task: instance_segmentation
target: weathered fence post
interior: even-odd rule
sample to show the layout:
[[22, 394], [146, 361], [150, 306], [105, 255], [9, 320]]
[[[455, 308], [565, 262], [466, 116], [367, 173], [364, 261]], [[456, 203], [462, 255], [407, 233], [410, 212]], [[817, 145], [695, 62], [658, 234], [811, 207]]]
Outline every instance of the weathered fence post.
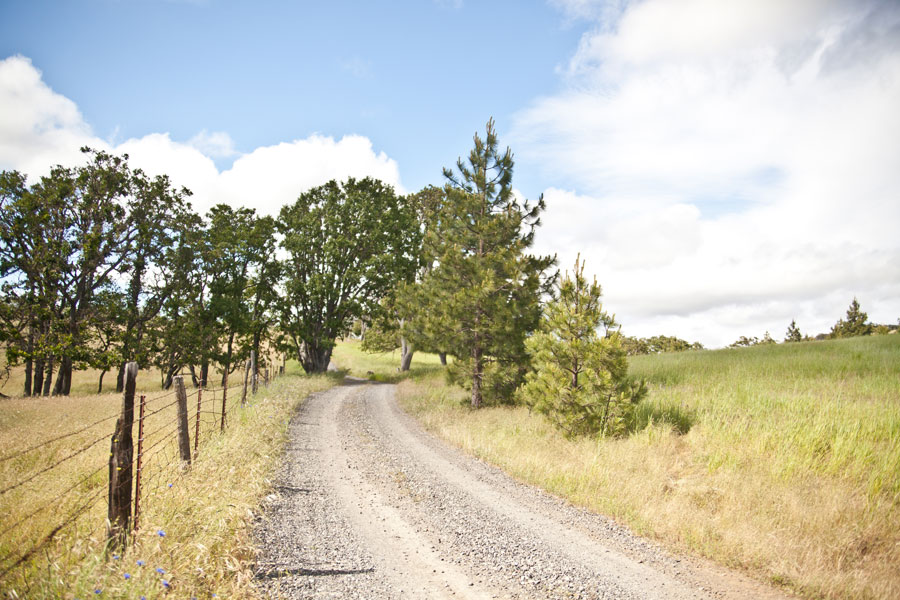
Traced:
[[256, 351], [251, 351], [251, 366], [252, 388], [252, 393], [255, 395], [258, 389], [257, 362]]
[[245, 364], [245, 371], [242, 394], [241, 403], [242, 407], [245, 403], [247, 394], [248, 383], [250, 368], [250, 361], [248, 360]]
[[112, 438], [109, 466], [108, 517], [108, 529], [107, 536], [113, 547], [121, 547], [125, 542], [131, 518], [132, 485], [133, 469], [133, 442], [134, 398], [138, 366], [136, 362], [130, 362], [126, 365], [125, 374], [126, 378], [121, 413], [116, 423], [116, 428]]
[[179, 375], [173, 379], [177, 403], [178, 432], [180, 459], [186, 463], [189, 468], [191, 464], [191, 456], [188, 419], [187, 396], [183, 380], [183, 376]]
[[135, 475], [134, 510], [133, 529], [136, 532], [139, 526], [140, 508], [142, 469], [144, 418], [145, 414], [146, 396], [140, 395], [140, 403], [138, 424], [139, 430], [138, 434], [137, 463]]
[[226, 412], [227, 386], [227, 381], [228, 373], [226, 372], [223, 379], [223, 385], [222, 410], [220, 431], [224, 432], [226, 421]]
[[194, 459], [196, 459], [198, 454], [198, 448], [200, 433], [201, 408], [202, 392], [202, 387], [197, 390], [197, 404], [196, 427], [195, 433], [194, 454]]

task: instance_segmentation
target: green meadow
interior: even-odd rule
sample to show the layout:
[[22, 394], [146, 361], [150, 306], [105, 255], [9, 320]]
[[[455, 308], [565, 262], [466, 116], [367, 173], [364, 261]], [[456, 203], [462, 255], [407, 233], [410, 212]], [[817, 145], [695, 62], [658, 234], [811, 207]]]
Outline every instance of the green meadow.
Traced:
[[399, 354], [365, 355], [351, 342], [338, 347], [334, 360], [354, 374], [399, 382], [400, 403], [433, 432], [474, 455], [501, 466], [516, 478], [538, 485], [581, 506], [610, 515], [637, 532], [659, 540], [671, 548], [704, 556], [810, 598], [900, 598], [900, 334], [835, 340], [631, 357], [630, 374], [647, 380], [651, 393], [639, 408], [629, 434], [622, 439], [566, 439], [539, 416], [522, 407], [489, 407], [475, 412], [466, 406], [467, 393], [445, 385], [436, 356], [416, 355], [409, 378], [396, 373]]

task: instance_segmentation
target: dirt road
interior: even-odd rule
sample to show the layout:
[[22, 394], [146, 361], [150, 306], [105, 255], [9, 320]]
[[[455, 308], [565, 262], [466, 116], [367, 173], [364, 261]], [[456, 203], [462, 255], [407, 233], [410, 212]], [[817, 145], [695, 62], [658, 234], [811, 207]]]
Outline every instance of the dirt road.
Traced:
[[393, 385], [352, 382], [311, 397], [291, 421], [291, 439], [275, 493], [267, 499], [266, 512], [255, 531], [262, 553], [257, 581], [269, 597], [300, 598], [463, 598], [594, 598], [649, 599], [781, 597], [778, 593], [728, 571], [697, 561], [674, 557], [601, 516], [584, 512], [533, 488], [515, 482], [496, 469], [471, 458], [431, 437], [395, 405]]

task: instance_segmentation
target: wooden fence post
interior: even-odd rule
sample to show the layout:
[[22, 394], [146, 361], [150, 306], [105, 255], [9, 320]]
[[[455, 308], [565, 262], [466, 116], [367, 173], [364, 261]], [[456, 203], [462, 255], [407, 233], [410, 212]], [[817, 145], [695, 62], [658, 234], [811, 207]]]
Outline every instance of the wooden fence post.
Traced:
[[227, 386], [227, 379], [228, 375], [227, 371], [224, 375], [223, 384], [222, 410], [221, 421], [221, 425], [220, 429], [223, 433], [224, 431], [226, 420], [226, 412]]
[[258, 389], [257, 360], [256, 351], [251, 351], [251, 366], [252, 388], [252, 393], [255, 395]]
[[196, 460], [198, 453], [198, 448], [200, 433], [201, 408], [202, 392], [202, 387], [197, 390], [197, 403], [196, 426], [194, 445], [194, 457]]
[[248, 360], [245, 364], [245, 372], [241, 402], [242, 407], [245, 404], [247, 393], [249, 373], [250, 371], [250, 361]]
[[144, 422], [146, 402], [146, 397], [142, 394], [140, 397], [138, 428], [138, 444], [136, 462], [134, 501], [133, 531], [137, 531], [139, 526], [141, 490], [142, 470], [143, 443], [144, 437]]
[[136, 362], [130, 362], [126, 365], [125, 374], [126, 378], [121, 411], [111, 443], [111, 450], [109, 462], [108, 523], [107, 537], [113, 547], [121, 547], [125, 542], [131, 518], [132, 485], [133, 469], [133, 444], [134, 398], [138, 366]]
[[187, 400], [187, 396], [183, 380], [183, 376], [179, 375], [173, 379], [177, 403], [178, 432], [180, 459], [185, 462], [189, 468], [191, 465], [191, 454], [189, 434]]

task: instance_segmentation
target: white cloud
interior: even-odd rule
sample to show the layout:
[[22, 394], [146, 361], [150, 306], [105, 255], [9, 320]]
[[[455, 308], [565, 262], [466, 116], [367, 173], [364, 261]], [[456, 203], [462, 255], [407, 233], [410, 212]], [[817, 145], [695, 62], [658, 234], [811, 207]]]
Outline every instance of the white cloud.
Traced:
[[0, 61], [0, 166], [13, 166], [27, 173], [38, 172], [42, 174], [49, 172], [49, 166], [59, 163], [70, 163], [81, 159], [79, 146], [95, 139], [77, 107], [72, 101], [52, 91], [41, 79], [41, 74], [25, 56], [14, 56]]
[[205, 155], [214, 158], [228, 158], [237, 155], [233, 141], [227, 132], [209, 132], [203, 130], [188, 140], [187, 144], [196, 149]]
[[900, 169], [900, 111], [900, 10], [888, 3], [679, 0], [649, 0], [628, 6], [613, 26], [603, 22], [584, 37], [569, 66], [566, 91], [538, 100], [517, 116], [512, 139], [521, 163], [540, 165], [577, 192], [551, 189], [545, 193], [548, 209], [537, 241], [543, 251], [559, 251], [562, 267], [568, 267], [579, 250], [604, 287], [607, 303], [631, 332], [643, 335], [675, 334], [712, 345], [725, 345], [741, 335], [762, 335], [766, 329], [779, 338], [792, 318], [812, 333], [824, 331], [840, 317], [855, 294], [874, 320], [894, 323], [900, 314]]
[[54, 164], [73, 165], [84, 162], [79, 147], [87, 146], [129, 156], [129, 163], [152, 175], [167, 174], [175, 185], [188, 187], [194, 194], [191, 201], [197, 211], [203, 213], [216, 203], [253, 207], [263, 214], [277, 214], [282, 205], [292, 202], [305, 190], [333, 179], [373, 176], [405, 193], [396, 162], [381, 152], [376, 152], [367, 138], [351, 134], [338, 140], [327, 136], [313, 135], [308, 138], [259, 148], [237, 157], [230, 169], [220, 172], [212, 159], [238, 155], [228, 133], [202, 131], [186, 142], [173, 141], [168, 133], [154, 133], [112, 144], [93, 134], [74, 102], [54, 92], [42, 81], [41, 74], [26, 57], [16, 56], [0, 61], [0, 169], [17, 169], [34, 178], [47, 174]]

